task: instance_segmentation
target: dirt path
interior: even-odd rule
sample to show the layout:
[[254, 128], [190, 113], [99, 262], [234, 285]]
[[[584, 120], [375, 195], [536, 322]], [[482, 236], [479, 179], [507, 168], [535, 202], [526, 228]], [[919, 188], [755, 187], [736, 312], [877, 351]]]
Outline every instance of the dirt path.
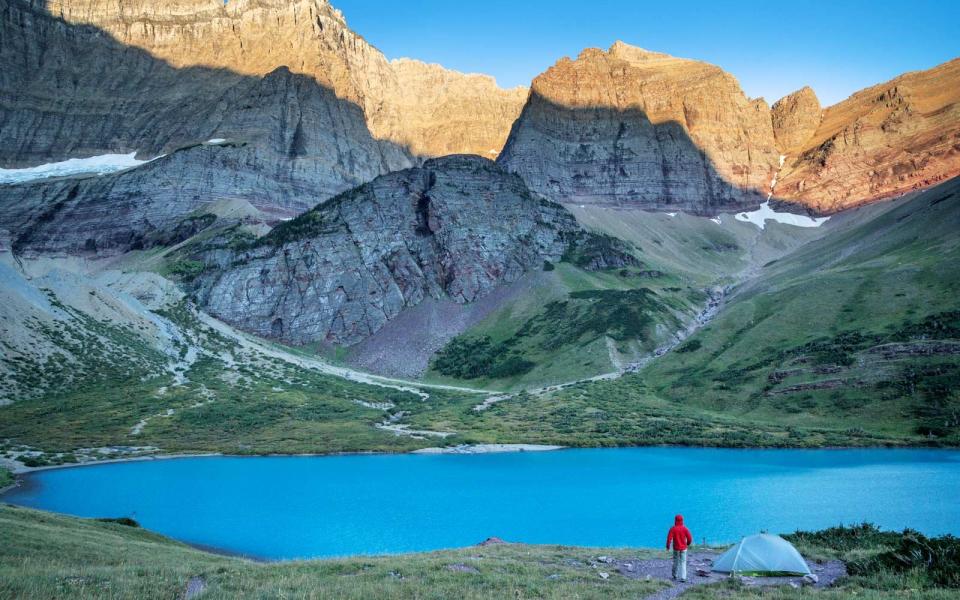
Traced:
[[189, 579], [183, 595], [183, 600], [192, 600], [200, 595], [205, 591], [207, 586], [206, 581], [202, 576], [194, 576]]
[[408, 392], [419, 396], [426, 401], [430, 395], [422, 390], [427, 389], [435, 389], [485, 395], [496, 393], [495, 391], [438, 384], [430, 384], [407, 380], [382, 377], [344, 367], [334, 366], [322, 360], [282, 350], [242, 332], [198, 310], [198, 317], [206, 325], [237, 343], [242, 347], [301, 367], [315, 370], [356, 382]]
[[[726, 292], [725, 288], [717, 286], [708, 290], [708, 300], [703, 308], [686, 328], [677, 332], [672, 340], [656, 349], [653, 353], [635, 362], [625, 364], [620, 361], [614, 359], [615, 346], [610, 338], [607, 338], [608, 351], [611, 356], [611, 360], [618, 369], [615, 371], [573, 381], [524, 390], [528, 394], [537, 395], [560, 390], [571, 386], [583, 383], [617, 379], [628, 373], [637, 372], [651, 361], [664, 355], [676, 348], [691, 335], [711, 321], [722, 307]], [[486, 410], [492, 402], [485, 402], [474, 407], [476, 411]], [[496, 402], [510, 398], [515, 394], [506, 394], [496, 398]]]
[[[713, 562], [720, 554], [716, 552], [704, 551], [694, 551], [688, 554], [688, 579], [686, 583], [675, 582], [671, 581], [672, 561], [670, 557], [647, 559], [620, 559], [610, 561], [610, 568], [631, 579], [656, 579], [669, 582], [670, 586], [648, 596], [645, 600], [665, 600], [678, 597], [690, 588], [720, 582], [728, 578], [728, 574], [712, 573], [711, 568]], [[846, 574], [846, 567], [842, 561], [834, 560], [821, 564], [807, 560], [808, 564], [818, 580], [813, 586], [818, 588], [827, 587]], [[784, 585], [794, 587], [803, 587], [804, 581], [803, 577], [741, 577], [742, 584], [749, 586], [767, 587]]]
[[[485, 396], [472, 409], [477, 412], [485, 411], [497, 402], [508, 400], [517, 395], [498, 390], [471, 388], [447, 385], [422, 383], [403, 379], [382, 377], [348, 368], [332, 365], [320, 359], [290, 352], [240, 331], [198, 310], [197, 315], [204, 324], [237, 343], [243, 348], [302, 367], [349, 380], [411, 393], [426, 401], [430, 399], [429, 390], [446, 390]], [[556, 391], [582, 383], [616, 379], [628, 373], [636, 372], [651, 361], [670, 352], [696, 331], [710, 322], [722, 306], [726, 290], [720, 287], [708, 289], [708, 298], [706, 304], [685, 329], [676, 332], [675, 337], [641, 361], [625, 364], [621, 360], [612, 339], [607, 339], [607, 349], [616, 371], [562, 383], [523, 390], [528, 394], [539, 395]], [[418, 438], [451, 436], [457, 432], [412, 430], [398, 422], [404, 415], [391, 415], [384, 422], [377, 424], [377, 428], [399, 435], [408, 435]], [[146, 423], [139, 423], [134, 426], [133, 434], [139, 433]]]
[[[479, 412], [485, 410], [497, 402], [512, 398], [515, 394], [497, 390], [425, 383], [398, 378], [383, 377], [344, 367], [335, 366], [317, 358], [290, 352], [238, 330], [201, 311], [197, 311], [198, 318], [207, 326], [235, 342], [243, 348], [305, 368], [357, 382], [413, 393], [425, 401], [430, 399], [429, 390], [445, 390], [485, 396], [473, 409]], [[608, 351], [617, 370], [563, 383], [523, 390], [529, 394], [538, 395], [559, 390], [581, 383], [616, 379], [627, 373], [634, 372], [643, 367], [646, 363], [671, 351], [694, 332], [708, 323], [716, 314], [722, 305], [725, 290], [716, 286], [708, 291], [708, 301], [687, 328], [677, 332], [675, 338], [640, 362], [624, 364], [619, 360], [619, 352], [614, 357], [615, 345], [608, 339]], [[427, 435], [451, 434], [453, 432], [432, 432]], [[386, 424], [390, 430], [397, 429], [391, 424]], [[407, 434], [407, 431], [393, 431], [399, 434]]]

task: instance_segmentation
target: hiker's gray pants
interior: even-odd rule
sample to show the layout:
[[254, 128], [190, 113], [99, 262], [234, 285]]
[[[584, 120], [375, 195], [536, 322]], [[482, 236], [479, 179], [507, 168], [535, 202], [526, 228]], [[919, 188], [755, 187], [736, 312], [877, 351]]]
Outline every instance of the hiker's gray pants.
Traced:
[[674, 579], [685, 580], [687, 579], [687, 551], [678, 551], [674, 550], [673, 555], [673, 564], [672, 575]]

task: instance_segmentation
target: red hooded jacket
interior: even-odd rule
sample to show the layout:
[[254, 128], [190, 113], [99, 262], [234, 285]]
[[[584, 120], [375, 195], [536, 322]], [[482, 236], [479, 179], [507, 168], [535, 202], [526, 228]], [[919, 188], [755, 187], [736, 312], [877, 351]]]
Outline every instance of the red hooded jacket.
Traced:
[[670, 528], [667, 538], [666, 547], [669, 551], [672, 543], [674, 551], [685, 551], [693, 541], [692, 536], [689, 530], [683, 523], [683, 515], [676, 515], [675, 520], [675, 525]]

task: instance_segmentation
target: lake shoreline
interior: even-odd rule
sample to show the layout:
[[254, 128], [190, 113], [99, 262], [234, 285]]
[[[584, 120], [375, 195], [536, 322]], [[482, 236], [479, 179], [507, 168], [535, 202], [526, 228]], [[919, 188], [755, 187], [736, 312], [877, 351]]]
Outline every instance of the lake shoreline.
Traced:
[[[491, 443], [487, 444], [465, 444], [454, 446], [427, 447], [413, 450], [392, 452], [379, 450], [308, 453], [266, 453], [232, 454], [220, 452], [198, 452], [146, 454], [135, 456], [30, 467], [14, 459], [0, 457], [0, 467], [6, 467], [14, 476], [27, 475], [35, 472], [109, 464], [158, 460], [217, 457], [236, 458], [290, 457], [384, 456], [415, 455], [472, 455], [521, 452], [554, 452], [564, 450], [589, 449], [672, 448], [713, 449], [749, 451], [762, 450], [930, 450], [953, 452], [960, 451], [956, 446], [897, 445], [792, 447], [788, 446], [777, 447], [763, 446], [750, 447], [677, 444], [647, 444], [604, 446], [568, 446], [541, 444], [507, 443]], [[12, 485], [0, 490], [0, 496], [19, 485], [16, 480]]]
[[[170, 454], [165, 453], [149, 454], [128, 457], [86, 461], [71, 463], [30, 467], [11, 459], [0, 459], [0, 465], [9, 468], [14, 476], [31, 474], [35, 472], [109, 464], [158, 460], [217, 457], [234, 458], [293, 457], [326, 457], [379, 455], [388, 456], [409, 454], [428, 455], [451, 454], [477, 454], [556, 451], [571, 448], [566, 446], [531, 444], [481, 444], [471, 445], [465, 444], [451, 447], [430, 447], [403, 452], [362, 451], [314, 453], [273, 453], [251, 454], [229, 454], [218, 452]], [[0, 490], [0, 495], [17, 486], [16, 483]]]

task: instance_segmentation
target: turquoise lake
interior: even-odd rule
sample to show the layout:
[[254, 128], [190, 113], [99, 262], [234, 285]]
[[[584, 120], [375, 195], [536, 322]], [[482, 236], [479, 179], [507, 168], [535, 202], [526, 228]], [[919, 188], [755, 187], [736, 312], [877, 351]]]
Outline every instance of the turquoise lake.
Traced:
[[928, 534], [960, 533], [960, 452], [928, 450], [744, 450], [662, 448], [631, 448], [474, 455], [367, 455], [322, 457], [190, 458], [119, 463], [38, 472], [28, 477], [24, 485], [0, 497], [5, 502], [86, 517], [133, 517], [145, 527], [186, 542], [262, 559], [279, 559], [418, 551], [473, 545], [492, 535], [518, 542], [597, 546], [661, 546], [675, 513], [683, 513], [697, 541], [730, 542], [757, 531], [786, 532], [870, 521], [886, 528], [912, 527]]

